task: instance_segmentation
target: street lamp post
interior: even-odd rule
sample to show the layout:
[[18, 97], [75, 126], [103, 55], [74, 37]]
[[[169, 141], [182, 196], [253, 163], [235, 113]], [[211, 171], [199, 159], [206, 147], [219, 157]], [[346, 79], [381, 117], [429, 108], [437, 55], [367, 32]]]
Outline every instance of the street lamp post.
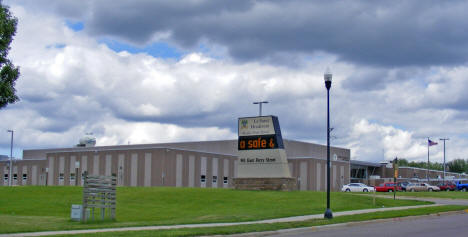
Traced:
[[332, 210], [331, 212], [330, 205], [330, 121], [329, 116], [330, 118], [329, 107], [329, 93], [331, 86], [332, 80], [332, 76], [331, 72], [327, 67], [327, 69], [324, 75], [325, 84], [327, 91], [327, 208], [324, 214], [324, 217], [328, 219], [332, 219], [333, 217]]
[[262, 116], [262, 104], [270, 103], [267, 101], [259, 101], [257, 102], [253, 102], [253, 104], [258, 104], [259, 106], [259, 116]]
[[445, 181], [446, 165], [445, 149], [445, 144], [446, 140], [449, 140], [449, 138], [440, 138], [439, 140], [443, 141], [444, 145], [444, 155], [443, 170], [443, 183], [445, 186]]
[[14, 131], [12, 130], [8, 130], [6, 131], [11, 132], [11, 143], [10, 156], [9, 175], [9, 186], [12, 186], [12, 155], [13, 145], [13, 141]]

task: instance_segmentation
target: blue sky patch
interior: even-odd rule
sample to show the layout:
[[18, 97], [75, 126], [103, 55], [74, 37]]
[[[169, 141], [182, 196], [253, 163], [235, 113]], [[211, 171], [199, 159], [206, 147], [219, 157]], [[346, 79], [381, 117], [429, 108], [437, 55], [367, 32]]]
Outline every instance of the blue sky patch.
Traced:
[[66, 47], [66, 44], [62, 43], [58, 43], [51, 45], [47, 45], [46, 47], [47, 49], [56, 48], [61, 49]]
[[68, 27], [74, 31], [76, 32], [80, 31], [84, 29], [84, 22], [79, 21], [75, 21], [67, 20], [65, 22], [67, 26]]
[[146, 53], [154, 57], [161, 58], [172, 58], [179, 59], [183, 56], [183, 52], [176, 48], [171, 46], [164, 42], [157, 42], [149, 45], [142, 48], [138, 47], [128, 44], [120, 42], [116, 40], [107, 39], [103, 39], [98, 42], [107, 45], [111, 49], [116, 52], [126, 51], [132, 54], [141, 53]]

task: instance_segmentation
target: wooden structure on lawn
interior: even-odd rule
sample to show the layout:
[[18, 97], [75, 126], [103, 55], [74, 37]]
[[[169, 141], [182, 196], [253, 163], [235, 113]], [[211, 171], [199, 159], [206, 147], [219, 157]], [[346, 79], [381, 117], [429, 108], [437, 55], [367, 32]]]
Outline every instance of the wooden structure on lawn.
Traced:
[[94, 219], [94, 212], [95, 208], [100, 208], [101, 220], [104, 220], [106, 215], [106, 209], [108, 214], [112, 220], [115, 220], [116, 200], [116, 186], [117, 178], [114, 176], [92, 176], [87, 174], [89, 173], [85, 172], [83, 174], [83, 197], [82, 214], [82, 218], [83, 222], [87, 222], [87, 209], [90, 209], [90, 218]]

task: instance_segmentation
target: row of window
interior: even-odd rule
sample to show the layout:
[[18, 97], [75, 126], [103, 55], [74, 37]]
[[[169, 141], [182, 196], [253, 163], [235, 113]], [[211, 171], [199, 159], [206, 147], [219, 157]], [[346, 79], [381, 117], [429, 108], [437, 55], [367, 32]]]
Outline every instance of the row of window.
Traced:
[[[201, 183], [205, 183], [206, 181], [206, 177], [205, 175], [201, 175], [200, 181]], [[213, 176], [212, 179], [212, 183], [217, 183], [218, 178], [217, 176]], [[223, 178], [223, 182], [224, 184], [228, 184], [228, 177], [224, 176]], [[64, 173], [60, 173], [59, 176], [59, 180], [64, 180]], [[75, 180], [75, 173], [71, 173], [70, 176], [70, 180]], [[22, 177], [23, 180], [27, 180], [27, 174], [23, 174]], [[4, 174], [4, 180], [7, 181], [8, 181], [8, 174]], [[13, 176], [13, 180], [17, 180], [17, 174], [14, 174]], [[115, 175], [114, 173], [113, 175]]]
[[[8, 174], [4, 174], [4, 181], [8, 181], [8, 176], [9, 176]], [[18, 176], [17, 174], [13, 174], [13, 180], [17, 180]], [[27, 180], [27, 174], [23, 174], [22, 177], [23, 180]]]
[[[64, 173], [59, 173], [59, 180], [64, 180]], [[75, 180], [75, 173], [70, 173], [70, 180]], [[81, 173], [81, 176], [83, 180], [84, 173], [85, 172]], [[116, 176], [115, 172], [114, 174], [113, 172], [112, 176]]]
[[[200, 181], [201, 183], [205, 183], [206, 181], [206, 177], [205, 175], [201, 175]], [[223, 182], [224, 184], [228, 184], [228, 177], [224, 176], [223, 178]], [[218, 177], [217, 176], [213, 176], [212, 181], [212, 183], [217, 183], [217, 182]]]

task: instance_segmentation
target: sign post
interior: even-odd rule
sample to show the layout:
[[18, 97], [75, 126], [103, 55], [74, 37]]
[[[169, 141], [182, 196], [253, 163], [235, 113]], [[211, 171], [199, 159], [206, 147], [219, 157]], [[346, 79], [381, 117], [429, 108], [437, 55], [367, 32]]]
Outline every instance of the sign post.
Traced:
[[396, 198], [397, 186], [398, 170], [398, 158], [396, 157], [393, 161], [394, 177], [394, 201]]

